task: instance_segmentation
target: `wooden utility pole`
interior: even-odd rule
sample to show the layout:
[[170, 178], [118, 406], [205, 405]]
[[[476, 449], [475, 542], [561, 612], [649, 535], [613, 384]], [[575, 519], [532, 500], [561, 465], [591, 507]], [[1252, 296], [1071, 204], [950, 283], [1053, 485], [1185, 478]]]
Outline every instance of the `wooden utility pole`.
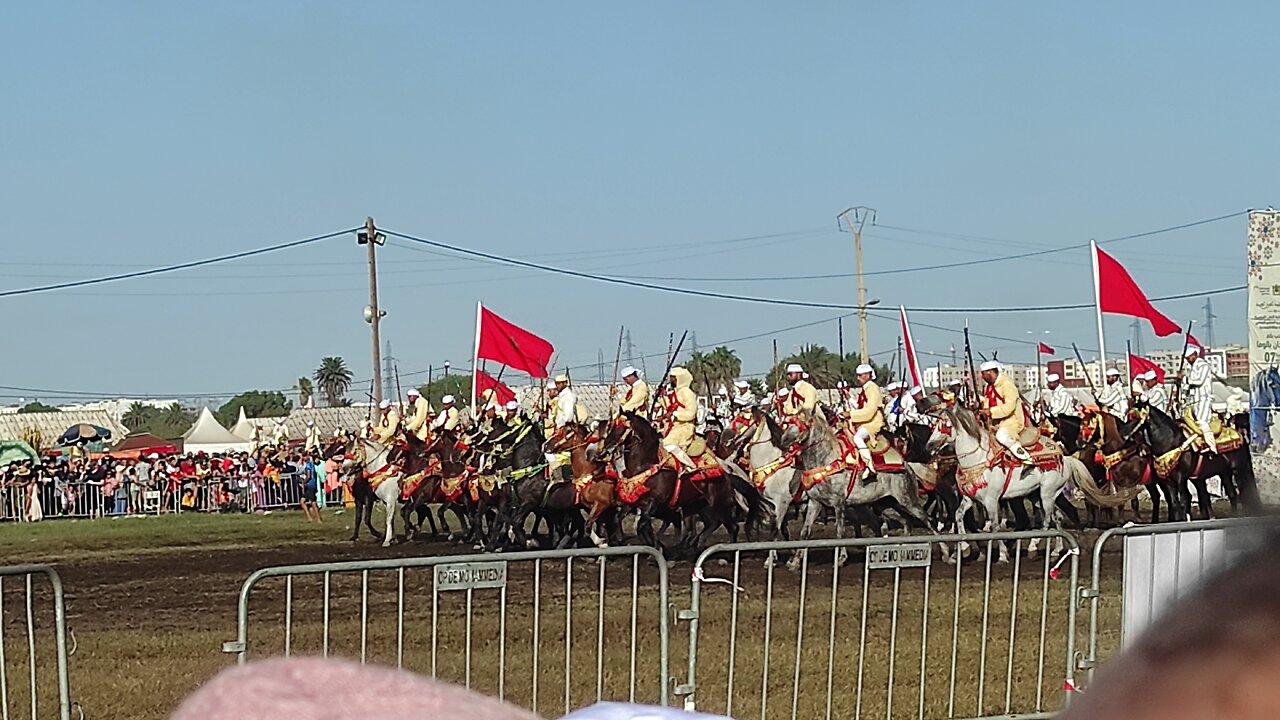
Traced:
[[857, 308], [859, 323], [860, 346], [861, 362], [869, 362], [866, 298], [863, 270], [861, 235], [864, 226], [869, 219], [874, 224], [876, 211], [872, 208], [858, 206], [849, 208], [839, 214], [838, 220], [843, 220], [845, 226], [853, 236], [854, 242], [857, 284]]
[[380, 321], [384, 313], [379, 309], [377, 287], [376, 246], [385, 242], [385, 238], [378, 233], [372, 217], [367, 217], [363, 231], [358, 233], [358, 244], [367, 245], [370, 295], [369, 304], [365, 310], [365, 319], [371, 326], [373, 386], [373, 402], [379, 406], [383, 399], [380, 336]]

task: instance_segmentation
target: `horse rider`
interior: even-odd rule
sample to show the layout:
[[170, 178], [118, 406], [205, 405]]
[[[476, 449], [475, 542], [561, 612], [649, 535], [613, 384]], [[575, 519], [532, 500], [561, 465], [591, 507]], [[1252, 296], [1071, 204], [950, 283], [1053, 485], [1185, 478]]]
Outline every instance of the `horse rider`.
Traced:
[[816, 388], [808, 381], [807, 376], [801, 365], [793, 363], [786, 367], [786, 379], [790, 386], [789, 402], [785, 407], [784, 412], [790, 416], [798, 415], [802, 410], [810, 414], [816, 411], [819, 398]]
[[1078, 401], [1061, 383], [1060, 376], [1056, 373], [1049, 373], [1046, 377], [1049, 392], [1047, 398], [1047, 411], [1050, 417], [1065, 416], [1078, 417]]
[[688, 455], [687, 450], [695, 435], [695, 425], [698, 409], [697, 397], [691, 388], [693, 378], [691, 373], [685, 368], [677, 366], [670, 370], [671, 389], [662, 395], [663, 416], [668, 424], [663, 440], [663, 448], [687, 468], [694, 468], [694, 463]]
[[427, 399], [422, 397], [418, 390], [412, 388], [407, 392], [408, 402], [408, 412], [411, 413], [404, 425], [405, 432], [425, 444], [430, 436], [430, 428], [433, 411]]
[[843, 380], [839, 380], [836, 385], [836, 393], [837, 415], [842, 418], [846, 416], [848, 412], [852, 407], [853, 399], [852, 392], [849, 383]]
[[714, 414], [719, 420], [721, 425], [724, 426], [731, 420], [735, 413], [731, 400], [729, 392], [726, 386], [721, 385], [717, 392], [714, 409]]
[[1034, 464], [1031, 456], [1018, 440], [1025, 425], [1020, 393], [1015, 384], [1003, 370], [1002, 364], [997, 361], [987, 361], [980, 367], [980, 375], [988, 384], [985, 391], [986, 403], [979, 413], [988, 417], [997, 424], [995, 438], [1014, 457], [1026, 465]]
[[1144, 384], [1142, 399], [1148, 406], [1157, 408], [1162, 412], [1168, 412], [1168, 397], [1163, 384], [1159, 382], [1155, 370], [1148, 370], [1140, 376]]
[[320, 436], [319, 431], [313, 420], [308, 419], [306, 422], [304, 449], [305, 452], [318, 452], [320, 449]]
[[895, 430], [901, 425], [901, 402], [903, 387], [903, 383], [898, 381], [894, 381], [885, 386], [885, 411], [886, 427], [891, 431]]
[[863, 462], [864, 469], [861, 480], [867, 481], [874, 477], [871, 447], [878, 433], [885, 425], [883, 397], [880, 389], [876, 383], [874, 369], [868, 364], [860, 364], [855, 371], [857, 387], [854, 394], [853, 405], [848, 414], [848, 421], [852, 429], [852, 440]]
[[288, 431], [285, 423], [283, 419], [277, 419], [274, 424], [273, 441], [276, 446], [282, 448], [288, 446], [289, 436]]
[[1210, 452], [1217, 453], [1216, 441], [1210, 427], [1210, 419], [1212, 415], [1212, 386], [1213, 374], [1208, 362], [1202, 356], [1201, 348], [1195, 345], [1188, 345], [1186, 352], [1187, 367], [1183, 370], [1183, 379], [1188, 389], [1188, 404], [1195, 422], [1201, 433]]
[[1097, 399], [1101, 408], [1122, 420], [1127, 418], [1128, 408], [1128, 390], [1121, 378], [1121, 373], [1117, 368], [1111, 367], [1105, 371], [1106, 381], [1101, 394]]
[[380, 404], [381, 416], [373, 432], [374, 439], [382, 445], [389, 445], [399, 432], [401, 424], [401, 417], [390, 400], [383, 400]]
[[750, 385], [747, 381], [739, 379], [734, 382], [734, 394], [731, 401], [734, 405], [739, 407], [743, 404], [750, 406], [757, 404], [758, 400], [752, 391]]
[[555, 387], [554, 402], [551, 408], [551, 423], [553, 431], [573, 422], [581, 422], [585, 420], [585, 413], [580, 407], [575, 393], [570, 385], [569, 378], [565, 375], [559, 375], [554, 379]]
[[963, 401], [963, 384], [962, 380], [957, 379], [948, 384], [947, 388], [939, 394], [947, 408], [954, 408]]
[[433, 431], [438, 430], [449, 432], [456, 430], [460, 424], [461, 418], [460, 414], [455, 406], [455, 398], [451, 395], [446, 395], [441, 398], [442, 409], [431, 424], [429, 429]]
[[900, 425], [913, 424], [928, 425], [928, 419], [919, 411], [919, 405], [924, 399], [924, 391], [921, 386], [916, 385], [903, 393], [900, 402]]
[[622, 376], [623, 380], [626, 385], [626, 390], [619, 404], [619, 411], [624, 413], [629, 412], [647, 418], [649, 410], [650, 398], [650, 387], [641, 377], [640, 370], [632, 366], [628, 366], [623, 369]]

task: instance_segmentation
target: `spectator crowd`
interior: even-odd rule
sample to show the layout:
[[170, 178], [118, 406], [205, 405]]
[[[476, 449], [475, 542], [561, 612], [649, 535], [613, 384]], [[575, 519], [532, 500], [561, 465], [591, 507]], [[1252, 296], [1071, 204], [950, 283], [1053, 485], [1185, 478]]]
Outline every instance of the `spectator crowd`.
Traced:
[[130, 459], [101, 456], [90, 458], [45, 458], [41, 463], [25, 460], [0, 469], [0, 521], [36, 521], [57, 517], [89, 518], [179, 512], [207, 512], [240, 513], [297, 506], [306, 495], [305, 483], [309, 480], [324, 491], [316, 495], [318, 504], [343, 504], [348, 500], [337, 463], [300, 451], [283, 454], [263, 451], [253, 455], [249, 453], [221, 454], [152, 455]]

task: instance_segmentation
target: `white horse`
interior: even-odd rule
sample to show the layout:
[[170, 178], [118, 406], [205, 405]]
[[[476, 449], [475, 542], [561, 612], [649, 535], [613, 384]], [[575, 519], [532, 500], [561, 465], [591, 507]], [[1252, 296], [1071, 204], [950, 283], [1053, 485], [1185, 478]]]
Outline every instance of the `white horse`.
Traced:
[[[955, 515], [956, 528], [963, 527], [963, 517], [978, 502], [985, 508], [987, 517], [983, 532], [992, 532], [999, 517], [1001, 499], [1023, 498], [1038, 490], [1043, 514], [1041, 529], [1061, 528], [1061, 517], [1055, 502], [1069, 481], [1077, 483], [1090, 479], [1089, 472], [1082, 462], [1066, 454], [1056, 468], [1045, 470], [1035, 467], [1016, 469], [1011, 479], [1003, 466], [990, 467], [996, 452], [989, 431], [980, 425], [972, 412], [963, 408], [945, 408], [940, 411], [947, 416], [953, 426], [957, 463], [957, 480], [960, 485], [960, 502]], [[960, 478], [973, 477], [981, 487], [971, 495], [965, 492]], [[999, 563], [1008, 562], [1008, 551], [1004, 543], [999, 543]], [[1028, 557], [1035, 557], [1039, 539], [1032, 539], [1028, 546]], [[966, 552], [967, 544], [961, 543], [960, 556]]]
[[[832, 429], [821, 412], [802, 414], [802, 420], [810, 427], [802, 438], [798, 428], [791, 427], [782, 435], [783, 445], [788, 446], [798, 440], [804, 445], [799, 460], [799, 467], [804, 471], [812, 472], [832, 468], [833, 472], [818, 481], [803, 494], [808, 503], [801, 538], [808, 539], [822, 507], [832, 508], [835, 513], [837, 538], [842, 537], [845, 505], [867, 505], [888, 499], [892, 508], [906, 523], [933, 533], [921, 504], [915, 480], [903, 472], [879, 472], [874, 482], [858, 482], [850, 488], [850, 470], [845, 467], [842, 459], [843, 451]], [[837, 562], [842, 565], [846, 558], [844, 547], [837, 550]], [[798, 567], [800, 557], [797, 553], [788, 563], [789, 567]]]
[[[376, 480], [376, 485], [373, 489], [374, 495], [383, 505], [386, 512], [386, 527], [384, 536], [383, 547], [390, 547], [394, 538], [394, 518], [399, 515], [402, 475], [397, 469], [388, 467], [390, 464], [388, 458], [391, 448], [369, 438], [361, 437], [356, 441], [356, 455], [354, 461], [349, 461], [356, 465], [355, 472], [363, 472], [365, 477]], [[379, 480], [378, 478], [383, 471], [391, 471]]]
[[746, 448], [747, 468], [752, 480], [761, 490], [761, 494], [773, 516], [771, 539], [781, 536], [785, 540], [790, 540], [786, 519], [798, 485], [798, 477], [794, 457], [789, 463], [783, 459], [786, 454], [780, 445], [783, 432], [766, 413], [756, 408], [753, 425], [744, 433], [748, 435]]

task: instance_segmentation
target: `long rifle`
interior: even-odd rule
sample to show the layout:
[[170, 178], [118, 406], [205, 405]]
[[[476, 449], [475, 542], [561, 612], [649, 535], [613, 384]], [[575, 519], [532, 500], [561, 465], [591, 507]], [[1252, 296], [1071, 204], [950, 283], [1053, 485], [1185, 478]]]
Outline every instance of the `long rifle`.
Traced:
[[969, 403], [976, 406], [978, 394], [977, 381], [977, 374], [974, 368], [972, 348], [971, 347], [967, 320], [964, 329], [964, 353], [968, 371], [968, 377]]
[[1177, 412], [1180, 408], [1180, 396], [1183, 379], [1185, 360], [1190, 341], [1190, 333], [1194, 320], [1189, 320], [1187, 328], [1184, 334], [1184, 344], [1179, 363], [1178, 373], [1175, 379], [1175, 386], [1169, 406], [1175, 417]]
[[616, 397], [618, 385], [618, 377], [621, 352], [625, 327], [620, 325], [617, 348], [615, 356], [615, 361], [613, 371], [613, 377], [609, 391], [609, 396], [611, 403]]
[[679, 344], [675, 346], [674, 351], [670, 354], [662, 379], [658, 384], [649, 409], [649, 415], [652, 417], [667, 382], [676, 357], [683, 345], [688, 333], [686, 329], [680, 339]]
[[773, 390], [776, 393], [780, 385], [782, 375], [778, 370], [778, 351], [776, 338], [772, 340], [773, 358], [774, 387]]
[[[1080, 365], [1096, 402], [1100, 409], [1102, 404], [1100, 398], [1092, 380], [1092, 376], [1088, 372], [1079, 350], [1073, 341], [1072, 348]], [[1105, 363], [1102, 365], [1105, 367]], [[1105, 369], [1102, 371], [1105, 373]]]
[[404, 396], [400, 384], [400, 380], [398, 372], [398, 362], [393, 365], [393, 370], [396, 384], [398, 399], [399, 397], [398, 403], [401, 408], [401, 416], [405, 415], [405, 408], [403, 404], [403, 400]]

